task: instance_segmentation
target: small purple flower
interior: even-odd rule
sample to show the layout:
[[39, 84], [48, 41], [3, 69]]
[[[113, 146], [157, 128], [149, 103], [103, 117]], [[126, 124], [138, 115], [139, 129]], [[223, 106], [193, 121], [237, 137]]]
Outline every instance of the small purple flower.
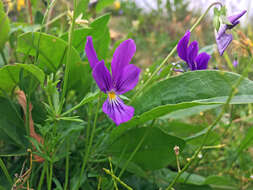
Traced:
[[234, 59], [233, 64], [234, 67], [237, 67], [238, 63], [238, 60], [236, 59]]
[[231, 42], [232, 42], [233, 38], [232, 34], [227, 34], [226, 31], [231, 29], [238, 25], [240, 21], [238, 20], [248, 11], [244, 10], [238, 14], [231, 16], [228, 17], [229, 22], [233, 25], [223, 24], [221, 25], [218, 32], [216, 32], [216, 39], [218, 50], [221, 56], [224, 52]]
[[189, 46], [188, 45], [190, 39], [190, 35], [191, 35], [190, 31], [187, 31], [183, 37], [180, 40], [177, 46], [177, 51], [180, 58], [185, 61], [190, 69], [190, 70], [194, 71], [195, 70], [203, 70], [207, 69], [208, 65], [208, 61], [210, 60], [211, 56], [205, 52], [198, 54], [198, 45], [197, 41], [195, 41], [191, 42]]
[[141, 71], [138, 67], [130, 63], [131, 60], [136, 50], [135, 44], [133, 40], [129, 39], [121, 43], [115, 51], [113, 57], [111, 64], [112, 75], [105, 65], [103, 60], [101, 61], [98, 60], [92, 41], [92, 37], [88, 36], [85, 48], [86, 54], [91, 67], [93, 69], [92, 74], [100, 90], [107, 94], [108, 96], [107, 100], [104, 103], [102, 108], [104, 113], [105, 113], [118, 125], [125, 122], [129, 121], [133, 117], [134, 113], [134, 108], [130, 106], [125, 105], [123, 101], [119, 97], [119, 95], [123, 94], [133, 89], [137, 84], [139, 79], [139, 75]]

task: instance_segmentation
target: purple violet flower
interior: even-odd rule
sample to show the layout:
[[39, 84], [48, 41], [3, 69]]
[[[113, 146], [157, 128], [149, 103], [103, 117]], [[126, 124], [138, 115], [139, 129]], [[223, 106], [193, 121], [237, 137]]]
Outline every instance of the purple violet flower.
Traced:
[[177, 48], [177, 50], [179, 57], [187, 63], [189, 68], [193, 71], [196, 70], [203, 70], [207, 69], [208, 65], [208, 61], [210, 60], [211, 56], [205, 52], [198, 54], [198, 45], [197, 41], [195, 41], [191, 42], [189, 46], [188, 45], [190, 39], [190, 35], [191, 35], [190, 31], [187, 31], [183, 37], [182, 37], [178, 43]]
[[233, 64], [234, 67], [237, 67], [238, 63], [238, 60], [236, 59], [234, 59]]
[[232, 34], [227, 34], [226, 31], [231, 29], [233, 28], [240, 23], [239, 19], [248, 11], [244, 10], [238, 14], [231, 16], [228, 17], [229, 22], [233, 25], [222, 24], [220, 27], [218, 32], [216, 32], [215, 37], [216, 35], [216, 40], [219, 53], [222, 56], [224, 52], [231, 42], [232, 42], [233, 38]]
[[87, 42], [85, 48], [88, 60], [92, 69], [92, 75], [101, 91], [102, 91], [108, 95], [107, 99], [104, 103], [102, 108], [104, 113], [105, 113], [118, 125], [125, 122], [129, 121], [133, 117], [134, 113], [134, 108], [130, 106], [125, 105], [123, 101], [119, 97], [119, 95], [123, 94], [133, 89], [137, 84], [139, 79], [139, 75], [141, 71], [138, 67], [130, 63], [131, 60], [136, 50], [135, 44], [133, 40], [129, 39], [121, 43], [115, 51], [111, 63], [111, 67], [112, 75], [105, 65], [103, 60], [101, 61], [98, 60], [92, 41], [92, 37], [87, 37]]

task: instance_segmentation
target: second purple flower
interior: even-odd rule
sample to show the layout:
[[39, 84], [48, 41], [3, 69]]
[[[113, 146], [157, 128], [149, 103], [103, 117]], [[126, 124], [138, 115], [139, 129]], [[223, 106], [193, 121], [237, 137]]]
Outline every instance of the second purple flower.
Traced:
[[207, 69], [209, 60], [210, 60], [211, 56], [205, 52], [198, 54], [198, 42], [196, 41], [191, 42], [189, 46], [188, 46], [191, 34], [190, 31], [187, 31], [183, 37], [182, 37], [178, 43], [177, 47], [177, 51], [180, 58], [185, 61], [190, 69], [190, 70], [194, 71], [195, 70], [203, 70]]
[[139, 75], [141, 71], [138, 67], [130, 63], [131, 60], [136, 50], [135, 42], [131, 39], [125, 41], [121, 43], [117, 49], [115, 50], [111, 64], [112, 75], [105, 65], [103, 60], [101, 61], [98, 60], [92, 41], [92, 37], [88, 36], [85, 48], [86, 54], [91, 67], [93, 69], [92, 74], [100, 90], [107, 94], [108, 96], [107, 100], [103, 103], [103, 112], [107, 114], [117, 125], [129, 121], [133, 117], [134, 113], [134, 108], [130, 106], [125, 105], [123, 101], [120, 99], [119, 95], [123, 94], [133, 89], [137, 84], [139, 79]]

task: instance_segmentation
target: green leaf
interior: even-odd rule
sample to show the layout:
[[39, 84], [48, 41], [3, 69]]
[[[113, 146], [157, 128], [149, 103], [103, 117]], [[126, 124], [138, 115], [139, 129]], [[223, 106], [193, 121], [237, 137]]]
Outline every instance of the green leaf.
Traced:
[[[206, 106], [210, 106], [209, 108], [213, 108], [211, 106], [220, 106], [220, 104], [214, 103], [208, 103], [192, 102], [188, 102], [186, 103], [170, 104], [166, 105], [158, 106], [152, 109], [134, 117], [128, 122], [124, 123], [119, 126], [119, 128], [133, 127], [137, 125], [142, 124], [153, 119], [158, 118], [167, 114], [177, 113], [177, 111], [181, 111], [188, 112], [188, 109], [193, 109], [197, 107], [200, 108], [204, 108], [202, 107], [198, 107], [203, 105], [206, 110]], [[201, 109], [197, 109], [201, 111], [203, 110]]]
[[81, 14], [85, 15], [88, 7], [89, 1], [90, 0], [78, 0], [77, 6], [75, 10], [76, 12], [77, 17]]
[[[66, 58], [67, 42], [61, 39], [54, 36], [43, 33], [33, 32], [29, 32], [24, 34], [23, 34], [18, 37], [18, 46], [17, 51], [26, 54], [33, 56], [36, 56], [37, 50], [39, 53], [38, 61], [39, 60], [38, 66], [43, 69], [46, 73], [56, 72], [61, 65], [66, 63]], [[73, 48], [72, 47], [71, 54], [71, 61], [70, 59], [71, 64], [70, 69], [74, 68], [79, 62], [80, 64], [81, 60], [77, 51]]]
[[[126, 169], [127, 171], [135, 174], [136, 175], [147, 179], [148, 177], [147, 173], [138, 165], [135, 163], [130, 161]], [[112, 163], [120, 167], [121, 168], [123, 168], [127, 160], [126, 159], [128, 158], [121, 158], [121, 159], [116, 157], [112, 157]]]
[[[183, 110], [187, 112], [189, 108], [194, 109], [195, 106], [201, 106], [205, 110], [209, 108], [217, 107], [213, 105], [224, 104], [228, 96], [232, 89], [232, 85], [237, 81], [240, 75], [234, 73], [211, 70], [201, 71], [187, 72], [178, 76], [172, 77], [166, 80], [156, 83], [137, 97], [132, 106], [135, 108], [135, 117], [130, 121], [121, 125], [122, 126], [134, 126], [179, 110]], [[253, 102], [253, 81], [244, 78], [238, 88], [238, 92], [230, 103], [233, 104], [244, 104]], [[205, 107], [210, 105], [210, 107]]]
[[[10, 146], [14, 146], [20, 150], [20, 149], [24, 149], [27, 144], [27, 139], [25, 138], [26, 132], [23, 119], [21, 117], [21, 113], [18, 112], [18, 105], [14, 104], [9, 100], [5, 98], [0, 97], [0, 139], [2, 140], [6, 143], [3, 149], [2, 147], [1, 150], [0, 154], [3, 155], [7, 155], [7, 150]], [[12, 154], [16, 154], [13, 151]]]
[[[32, 76], [32, 79], [36, 79], [34, 80], [37, 81], [42, 85], [43, 85], [45, 76], [42, 70], [36, 66], [31, 64], [15, 64], [13, 65], [8, 65], [1, 68], [0, 69], [0, 77], [1, 75], [0, 82], [0, 96], [2, 95], [6, 95], [3, 93], [9, 94], [13, 91], [16, 86], [20, 84], [20, 76], [21, 70], [23, 73], [23, 78], [30, 77]], [[36, 88], [37, 84], [38, 83], [31, 83], [34, 85], [33, 88], [34, 89]]]
[[237, 152], [236, 156], [237, 155], [236, 157], [238, 157], [238, 156], [241, 152], [249, 147], [253, 144], [253, 127], [250, 127], [246, 133], [246, 134], [242, 141], [241, 142], [241, 143], [238, 149], [237, 148]]
[[100, 12], [105, 8], [108, 6], [112, 5], [114, 2], [114, 0], [104, 0], [102, 1], [98, 1], [97, 5], [96, 6], [96, 12]]
[[234, 181], [233, 180], [223, 176], [208, 176], [205, 181], [204, 184], [207, 184], [212, 186], [216, 188], [214, 189], [224, 190], [228, 189], [233, 190], [237, 190], [238, 188]]
[[[93, 37], [93, 41], [94, 47], [98, 56], [99, 60], [107, 58], [106, 57], [110, 41], [109, 29], [108, 29], [107, 25], [109, 21], [110, 17], [110, 14], [106, 14], [101, 16], [97, 18], [91, 23], [89, 28], [83, 28], [75, 30], [73, 34], [73, 45], [79, 53], [83, 53], [86, 41], [86, 37], [88, 36], [92, 36]], [[68, 33], [65, 33], [61, 38], [66, 41], [68, 41]]]
[[9, 33], [10, 29], [10, 25], [8, 16], [5, 13], [2, 6], [2, 0], [0, 3], [0, 50], [2, 50], [6, 41], [8, 40]]
[[[154, 177], [158, 180], [155, 180], [158, 185], [163, 187], [167, 187], [169, 183], [171, 183], [174, 178], [176, 177], [177, 173], [177, 172], [172, 171], [166, 168], [164, 168], [160, 170], [154, 172]], [[195, 185], [203, 185], [206, 179], [205, 177], [195, 174], [191, 174], [187, 172], [184, 172], [179, 178], [177, 181], [179, 183], [183, 183]], [[187, 182], [186, 180], [187, 178]]]
[[[167, 133], [171, 135], [176, 136], [183, 139], [188, 143], [195, 145], [200, 145], [198, 144], [202, 142], [205, 132], [206, 134], [206, 125], [205, 127], [201, 125], [194, 125], [181, 122], [177, 121], [173, 120], [175, 121], [168, 122], [167, 119], [164, 123], [159, 126], [159, 128], [163, 130]], [[216, 133], [215, 132], [211, 132], [208, 139], [207, 144], [206, 142], [207, 145], [213, 143], [218, 138]]]
[[156, 127], [143, 127], [139, 128], [135, 128], [130, 130], [122, 134], [120, 128], [115, 128], [112, 132], [108, 142], [108, 148], [107, 150], [108, 154], [119, 158], [121, 157], [127, 160], [135, 149], [145, 134], [144, 140], [140, 148], [135, 155], [131, 161], [135, 163], [145, 170], [153, 170], [162, 168], [166, 166], [171, 162], [175, 160], [174, 146], [176, 145], [180, 147], [180, 150], [183, 150], [185, 144], [184, 140], [166, 133], [160, 129]]

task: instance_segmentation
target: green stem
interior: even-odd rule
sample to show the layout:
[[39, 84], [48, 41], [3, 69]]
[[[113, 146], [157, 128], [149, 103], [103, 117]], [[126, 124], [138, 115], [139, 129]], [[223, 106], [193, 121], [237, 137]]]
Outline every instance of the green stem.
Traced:
[[84, 170], [88, 160], [89, 155], [92, 145], [95, 132], [97, 119], [98, 115], [99, 107], [100, 107], [101, 91], [98, 98], [97, 108], [96, 106], [96, 112], [94, 120], [93, 126], [89, 140], [88, 148], [85, 150], [87, 150], [84, 155], [83, 161], [81, 169], [81, 172], [77, 187], [76, 189], [79, 189], [80, 184], [82, 176], [83, 176]]
[[2, 169], [6, 177], [10, 184], [11, 186], [13, 183], [11, 176], [10, 176], [8, 171], [2, 159], [0, 157], [0, 166]]
[[73, 36], [75, 25], [76, 12], [75, 10], [77, 6], [77, 0], [74, 0], [73, 11], [73, 15], [72, 22], [70, 28], [68, 43], [67, 55], [65, 69], [64, 74], [63, 87], [61, 99], [60, 104], [60, 113], [61, 113], [65, 98], [68, 85], [67, 85], [68, 83], [69, 73], [71, 61], [71, 57], [72, 47]]
[[69, 142], [70, 144], [69, 139], [67, 136], [67, 145], [66, 150], [67, 148], [66, 154], [66, 158], [65, 173], [65, 179], [64, 190], [67, 190], [68, 185], [69, 171], [69, 145], [70, 147]]
[[[145, 139], [149, 133], [150, 129], [149, 131], [149, 127], [147, 127], [145, 132], [143, 136], [142, 137], [142, 138], [138, 144], [135, 149], [130, 156], [122, 168], [118, 177], [120, 178], [123, 174], [127, 167], [129, 163], [133, 158], [138, 151], [142, 145]], [[153, 120], [150, 127], [154, 127], [153, 126], [155, 122], [155, 120]]]
[[111, 175], [111, 177], [117, 181], [123, 186], [127, 189], [130, 190], [134, 190], [126, 184], [122, 181], [121, 181], [119, 177], [115, 176], [114, 174], [110, 172], [110, 170], [103, 168], [103, 169], [107, 174]]
[[43, 182], [44, 178], [47, 166], [45, 163], [44, 163], [42, 171], [39, 182], [38, 189], [38, 190], [42, 190], [41, 189]]
[[[162, 68], [167, 62], [170, 57], [175, 53], [177, 49], [177, 45], [175, 45], [175, 46], [167, 56], [157, 68], [151, 75], [148, 79], [143, 85], [143, 86], [140, 87], [133, 97], [130, 103], [132, 103], [138, 95], [142, 92], [144, 88], [146, 88], [149, 83], [151, 82], [154, 77]], [[192, 32], [198, 25], [207, 14], [212, 7], [216, 5], [218, 5], [222, 6], [223, 5], [219, 2], [215, 2], [211, 4], [207, 9], [204, 14], [200, 17], [199, 18], [196, 22], [191, 28], [190, 31]]]
[[50, 161], [50, 169], [49, 167], [50, 171], [49, 169], [49, 175], [48, 186], [48, 190], [51, 190], [52, 183], [53, 169], [53, 163], [54, 162]]
[[208, 128], [207, 132], [201, 145], [190, 160], [184, 167], [180, 172], [178, 172], [176, 176], [166, 190], [171, 190], [173, 186], [177, 181], [178, 179], [188, 168], [197, 157], [198, 155], [202, 150], [213, 128], [216, 126], [223, 116], [227, 107], [235, 94], [237, 93], [237, 88], [241, 82], [247, 74], [250, 67], [253, 61], [253, 58], [251, 61], [244, 70], [243, 73], [237, 81], [232, 87], [231, 91], [227, 100], [223, 107], [221, 112], [216, 119]]
[[4, 54], [3, 50], [0, 51], [0, 52], [5, 65], [9, 64], [8, 63]]

